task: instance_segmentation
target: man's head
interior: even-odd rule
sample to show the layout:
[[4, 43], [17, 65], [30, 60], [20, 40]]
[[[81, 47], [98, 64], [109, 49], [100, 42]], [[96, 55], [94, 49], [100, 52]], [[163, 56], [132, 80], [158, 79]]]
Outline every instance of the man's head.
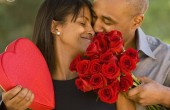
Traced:
[[95, 12], [94, 30], [97, 32], [108, 32], [115, 29], [121, 31], [126, 42], [130, 39], [134, 39], [135, 32], [138, 27], [140, 27], [143, 21], [144, 17], [144, 15], [147, 9], [149, 4], [148, 0], [94, 0], [93, 4], [94, 14]]

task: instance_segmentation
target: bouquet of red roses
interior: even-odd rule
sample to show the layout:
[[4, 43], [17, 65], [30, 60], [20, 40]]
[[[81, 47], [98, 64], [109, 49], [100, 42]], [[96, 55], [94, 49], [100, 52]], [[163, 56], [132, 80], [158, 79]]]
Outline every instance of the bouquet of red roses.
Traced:
[[78, 73], [78, 77], [75, 82], [77, 88], [84, 92], [92, 91], [92, 90], [98, 94], [98, 98], [102, 101], [111, 104], [116, 102], [119, 93], [128, 91], [129, 89], [140, 84], [140, 82], [133, 76], [132, 72], [136, 67], [136, 65], [139, 61], [138, 55], [138, 51], [137, 51], [132, 48], [128, 48], [126, 51], [124, 48], [124, 43], [123, 38], [121, 32], [115, 30], [108, 33], [98, 33], [93, 39], [91, 43], [88, 47], [86, 51], [83, 55], [79, 55], [74, 59], [70, 65], [70, 69], [71, 71], [75, 71]]

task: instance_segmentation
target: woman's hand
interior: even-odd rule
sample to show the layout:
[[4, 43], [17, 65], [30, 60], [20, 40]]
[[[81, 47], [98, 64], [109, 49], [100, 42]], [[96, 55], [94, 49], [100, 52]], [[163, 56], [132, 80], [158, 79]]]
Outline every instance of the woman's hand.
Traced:
[[16, 87], [8, 91], [3, 93], [2, 95], [2, 99], [7, 109], [8, 110], [23, 110], [27, 109], [32, 102], [34, 98], [34, 94], [29, 90], [25, 88], [23, 88], [20, 86], [16, 86]]
[[118, 99], [116, 103], [117, 109], [118, 110], [136, 110], [136, 107], [134, 102], [130, 100], [125, 97], [124, 93], [119, 93]]

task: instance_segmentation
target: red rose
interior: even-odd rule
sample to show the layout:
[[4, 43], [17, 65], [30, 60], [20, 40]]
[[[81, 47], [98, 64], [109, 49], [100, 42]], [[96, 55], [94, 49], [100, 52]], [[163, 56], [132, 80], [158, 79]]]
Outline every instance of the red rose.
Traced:
[[108, 37], [109, 41], [111, 41], [116, 37], [118, 37], [122, 39], [123, 41], [123, 38], [121, 32], [116, 30], [113, 30], [111, 31], [105, 34], [107, 35], [104, 36]]
[[97, 36], [94, 37], [93, 42], [98, 42], [95, 44], [97, 44], [101, 53], [105, 52], [109, 47], [109, 41], [107, 37], [106, 37], [104, 33], [98, 33]]
[[90, 79], [89, 83], [90, 83], [94, 90], [96, 89], [103, 88], [105, 85], [106, 87], [107, 81], [101, 73], [97, 73], [99, 74], [93, 74]]
[[89, 73], [92, 74], [100, 73], [101, 72], [101, 68], [102, 66], [99, 62], [99, 60], [95, 59], [97, 60], [93, 60], [90, 62]]
[[85, 77], [89, 76], [89, 72], [88, 74], [90, 62], [89, 60], [83, 60], [79, 62], [76, 67], [79, 77]]
[[77, 79], [76, 79], [75, 83], [78, 89], [79, 89], [84, 92], [87, 92], [92, 90], [92, 86], [85, 80], [84, 80], [81, 78]]
[[73, 59], [73, 60], [70, 65], [70, 67], [69, 67], [71, 71], [77, 71], [76, 67], [77, 65], [81, 60], [81, 56], [79, 55], [77, 55], [77, 57]]
[[115, 62], [111, 62], [113, 63], [103, 64], [102, 69], [102, 73], [106, 78], [111, 79], [115, 79], [120, 76], [120, 70], [116, 64]]
[[107, 79], [107, 85], [109, 85], [113, 87], [114, 87], [118, 88], [116, 89], [119, 90], [119, 78], [115, 78], [117, 79]]
[[99, 42], [95, 41], [97, 42], [92, 42], [88, 47], [86, 50], [85, 55], [91, 57], [95, 56], [95, 55], [99, 54], [99, 45], [98, 47], [99, 43], [98, 45]]
[[98, 93], [98, 95], [101, 101], [111, 104], [115, 103], [118, 97], [118, 91], [114, 90], [114, 88], [112, 86], [108, 86], [104, 88], [99, 90]]
[[131, 71], [135, 69], [136, 67], [136, 61], [132, 59], [132, 58], [127, 55], [122, 55], [120, 59], [119, 66], [121, 70], [124, 74], [128, 74], [127, 75], [131, 73]]
[[132, 48], [129, 48], [123, 53], [129, 56], [137, 62], [139, 62], [138, 51], [136, 51], [136, 50]]
[[115, 55], [114, 56], [112, 52], [108, 51], [107, 51], [100, 56], [100, 61], [103, 63], [113, 62], [117, 62], [118, 60], [116, 56]]
[[112, 31], [107, 34], [107, 35], [110, 42], [110, 46], [109, 46], [111, 51], [114, 53], [119, 54], [123, 51], [124, 42], [123, 39], [122, 34], [118, 31]]
[[100, 39], [101, 37], [105, 37], [105, 33], [101, 32], [96, 33], [98, 34], [93, 38], [93, 42], [95, 39]]
[[120, 79], [120, 91], [127, 92], [133, 85], [133, 80], [132, 75], [124, 75], [126, 76], [121, 76]]
[[75, 81], [76, 85], [80, 90], [85, 92], [92, 91], [97, 92], [99, 97], [101, 101], [111, 104], [116, 102], [118, 97], [118, 94], [123, 91], [125, 92], [129, 90], [133, 85], [133, 80], [131, 72], [136, 68], [136, 65], [139, 60], [138, 56], [138, 52], [132, 48], [130, 48], [125, 51], [124, 48], [124, 43], [122, 35], [119, 31], [114, 30], [108, 33], [98, 33], [93, 39], [91, 43], [86, 50], [86, 51], [82, 57], [78, 56], [74, 59], [70, 65], [70, 70], [73, 71], [77, 71], [79, 77], [80, 78]]

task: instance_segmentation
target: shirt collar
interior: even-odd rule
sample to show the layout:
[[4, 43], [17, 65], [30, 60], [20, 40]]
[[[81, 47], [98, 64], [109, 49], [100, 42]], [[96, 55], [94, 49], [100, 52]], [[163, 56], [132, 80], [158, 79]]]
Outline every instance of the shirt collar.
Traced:
[[145, 34], [142, 30], [141, 28], [138, 28], [136, 32], [137, 40], [137, 47], [138, 51], [141, 51], [148, 56], [154, 59], [156, 59], [155, 55], [154, 54], [151, 49], [147, 40], [147, 36]]

